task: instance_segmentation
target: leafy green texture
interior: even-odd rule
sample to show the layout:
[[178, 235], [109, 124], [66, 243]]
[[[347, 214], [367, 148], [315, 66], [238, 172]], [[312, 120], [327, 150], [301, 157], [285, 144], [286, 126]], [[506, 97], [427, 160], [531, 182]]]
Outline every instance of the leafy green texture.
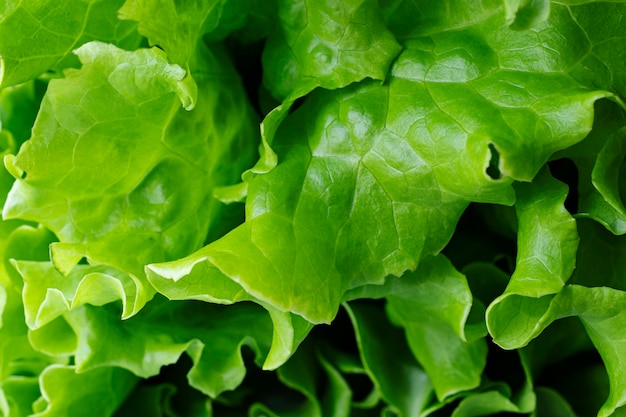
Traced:
[[0, 7], [0, 53], [2, 59], [0, 63], [0, 87], [15, 85], [39, 76], [47, 71], [62, 68], [68, 64], [73, 49], [89, 41], [96, 40], [113, 43], [127, 47], [136, 47], [139, 41], [134, 24], [118, 20], [115, 14], [124, 1], [84, 0], [72, 3], [59, 3], [52, 0], [38, 0], [29, 2], [15, 1], [3, 1]]
[[[225, 37], [231, 32], [240, 29], [250, 21], [254, 23], [269, 21], [273, 10], [272, 2], [262, 3], [257, 0], [234, 1], [230, 0], [204, 0], [197, 2], [182, 2], [170, 0], [149, 1], [143, 0], [127, 0], [119, 11], [119, 15], [122, 19], [138, 21], [138, 31], [147, 38], [152, 45], [157, 45], [167, 52], [170, 59], [184, 68], [189, 69], [195, 53], [198, 43], [202, 43], [204, 39], [219, 40]], [[263, 12], [260, 8], [266, 8], [268, 12]], [[193, 72], [198, 68], [191, 68]]]
[[414, 274], [407, 274], [400, 280], [395, 281], [387, 298], [389, 314], [392, 320], [404, 328], [412, 351], [429, 376], [439, 399], [443, 400], [450, 395], [477, 387], [480, 383], [481, 376], [486, 360], [486, 345], [482, 337], [485, 333], [465, 328], [472, 304], [472, 297], [465, 278], [453, 268], [444, 257], [426, 258]]
[[[516, 32], [502, 32], [502, 15], [485, 14], [466, 28], [455, 31], [436, 31], [428, 37], [416, 37], [407, 41], [403, 51], [395, 61], [387, 84], [367, 81], [338, 90], [314, 92], [299, 110], [285, 117], [271, 143], [281, 163], [269, 173], [255, 177], [249, 182], [245, 224], [184, 260], [150, 267], [152, 284], [166, 295], [202, 281], [202, 294], [211, 294], [222, 288], [210, 288], [226, 276], [256, 298], [315, 322], [330, 322], [345, 292], [359, 286], [383, 282], [385, 275], [398, 275], [417, 266], [420, 258], [439, 252], [450, 238], [459, 216], [470, 201], [513, 204], [512, 180], [531, 180], [553, 152], [581, 141], [592, 127], [594, 101], [611, 94], [600, 91], [588, 91], [559, 69], [552, 56], [545, 56], [544, 39], [525, 42], [524, 54], [534, 51], [540, 64], [558, 72], [541, 73], [529, 65], [513, 70], [509, 68], [521, 59], [521, 52], [509, 49]], [[486, 172], [493, 158], [497, 158], [496, 175]], [[562, 39], [553, 35], [550, 39], [558, 50]], [[560, 23], [564, 30], [577, 24], [571, 20]], [[423, 22], [436, 30], [440, 22]]]
[[[492, 303], [487, 314], [487, 321], [491, 334], [496, 335], [496, 341], [505, 340], [504, 346], [524, 346], [535, 331], [535, 324], [548, 307], [552, 296], [561, 290], [575, 268], [575, 256], [579, 239], [575, 222], [563, 205], [566, 191], [565, 186], [552, 179], [545, 170], [538, 179], [532, 184], [524, 184], [518, 187], [517, 211], [519, 220], [518, 255], [516, 269], [503, 295]], [[552, 213], [544, 222], [540, 221], [546, 211]]]
[[0, 3], [0, 149], [6, 169], [0, 176], [0, 416], [61, 416], [274, 417], [467, 417], [497, 415], [617, 417], [626, 413], [626, 226], [625, 189], [626, 2], [619, 0], [345, 0], [341, 1], [271, 0], [85, 0], [69, 2], [7, 0]]
[[[222, 205], [211, 197], [214, 186], [234, 181], [251, 158], [254, 134], [252, 117], [238, 87], [238, 79], [207, 50], [198, 63], [199, 68], [211, 67], [216, 73], [198, 78], [200, 93], [195, 111], [189, 113], [180, 106], [190, 106], [192, 94], [183, 70], [167, 63], [164, 54], [157, 49], [126, 52], [102, 43], [89, 43], [77, 51], [84, 65], [80, 71], [68, 72], [65, 79], [51, 82], [45, 97], [31, 138], [14, 158], [7, 161], [8, 167], [18, 178], [3, 209], [5, 218], [17, 217], [40, 222], [56, 233], [61, 241], [52, 246], [52, 264], [64, 274], [70, 274], [74, 284], [63, 282], [66, 288], [50, 295], [52, 305], [65, 299], [75, 303], [90, 302], [100, 304], [110, 301], [103, 292], [101, 300], [88, 300], [99, 291], [83, 290], [81, 296], [78, 283], [107, 287], [106, 292], [125, 301], [124, 317], [135, 314], [153, 294], [143, 275], [143, 265], [156, 260], [174, 259], [201, 245], [209, 229], [220, 221]], [[107, 270], [71, 269], [83, 257], [96, 264], [105, 264], [124, 272], [117, 273]], [[62, 279], [50, 266], [31, 266], [39, 269], [34, 275], [53, 281]], [[236, 111], [223, 118], [224, 100]], [[89, 284], [82, 277], [93, 272], [101, 275]], [[182, 130], [189, 128], [198, 134], [190, 141]], [[233, 158], [233, 163], [226, 166], [216, 163], [224, 158]], [[129, 115], [137, 116], [137, 123], [128, 124]], [[75, 295], [57, 296], [72, 288]], [[215, 95], [216, 86], [222, 92]]]
[[626, 154], [623, 144], [625, 122], [622, 110], [613, 103], [602, 103], [599, 113], [599, 117], [594, 121], [594, 129], [586, 139], [576, 146], [568, 149], [559, 155], [574, 162], [580, 178], [578, 189], [580, 196], [578, 203], [578, 216], [592, 218], [607, 227], [612, 233], [620, 235], [626, 233], [626, 209], [623, 204], [621, 197], [624, 184], [620, 184], [623, 161]]
[[412, 355], [401, 332], [392, 326], [385, 318], [383, 310], [362, 302], [354, 302], [346, 306], [354, 327], [363, 365], [384, 399], [398, 415], [412, 416], [417, 415], [426, 408], [432, 394], [432, 385], [426, 372], [421, 368]]
[[[244, 377], [245, 369], [240, 350], [243, 345], [251, 347], [261, 362], [269, 349], [272, 334], [271, 323], [266, 312], [255, 306], [244, 304], [226, 308], [207, 304], [182, 303], [177, 308], [153, 306], [143, 314], [124, 322], [120, 322], [115, 311], [85, 307], [67, 316], [67, 321], [77, 336], [76, 363], [80, 371], [95, 369], [103, 365], [123, 367], [144, 378], [158, 374], [161, 366], [175, 363], [183, 352], [187, 352], [194, 363], [188, 375], [190, 384], [208, 395], [216, 396], [222, 391], [235, 388]], [[195, 324], [190, 321], [195, 316]]]
[[[111, 416], [135, 384], [136, 378], [130, 373], [119, 368], [102, 368], [86, 373], [78, 374], [71, 366], [51, 366], [41, 373], [42, 401], [37, 403], [36, 408], [43, 408], [32, 415], [37, 417], [52, 416], [91, 416], [96, 409], [101, 416]], [[43, 401], [47, 402], [45, 409]]]
[[271, 70], [266, 72], [264, 80], [267, 87], [278, 99], [290, 98], [294, 99], [305, 95], [318, 86], [328, 89], [336, 89], [367, 77], [380, 80], [384, 79], [390, 64], [400, 50], [400, 46], [385, 26], [377, 4], [374, 0], [361, 0], [346, 2], [325, 1], [313, 5], [305, 0], [278, 0], [279, 29], [269, 39], [263, 57], [265, 66]]
[[512, 29], [523, 30], [534, 27], [544, 22], [548, 17], [550, 13], [550, 0], [505, 0], [504, 5], [507, 21]]
[[[579, 239], [574, 220], [565, 210], [563, 206], [565, 191], [563, 186], [552, 180], [544, 173], [543, 180], [518, 189], [519, 245], [520, 250], [516, 269], [504, 294], [494, 301], [487, 311], [487, 323], [495, 341], [507, 349], [523, 347], [555, 320], [570, 316], [578, 316], [583, 323], [588, 334], [606, 364], [612, 391], [598, 415], [607, 416], [626, 403], [623, 393], [624, 379], [621, 362], [623, 347], [623, 332], [621, 324], [624, 306], [624, 292], [610, 287], [586, 287], [579, 285], [564, 285], [573, 271]], [[594, 277], [585, 277], [586, 283], [602, 284]], [[594, 258], [596, 262], [608, 255], [603, 254]], [[543, 224], [538, 217], [552, 220]], [[583, 271], [595, 275], [597, 271], [587, 270]], [[541, 216], [547, 212], [552, 212], [552, 216]], [[586, 252], [580, 251], [583, 260]]]

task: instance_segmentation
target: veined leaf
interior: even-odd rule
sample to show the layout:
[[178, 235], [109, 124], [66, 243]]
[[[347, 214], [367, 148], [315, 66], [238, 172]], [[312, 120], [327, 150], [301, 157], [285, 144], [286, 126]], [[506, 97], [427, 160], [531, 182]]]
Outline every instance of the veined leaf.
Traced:
[[60, 3], [53, 0], [36, 0], [32, 1], [3, 1], [0, 5], [0, 55], [2, 59], [0, 63], [0, 86], [4, 87], [21, 83], [38, 77], [46, 71], [64, 68], [73, 62], [72, 51], [85, 43], [95, 40], [114, 43], [124, 47], [136, 47], [139, 43], [135, 24], [121, 21], [116, 18], [117, 10], [123, 5], [123, 0], [82, 0], [70, 3]]

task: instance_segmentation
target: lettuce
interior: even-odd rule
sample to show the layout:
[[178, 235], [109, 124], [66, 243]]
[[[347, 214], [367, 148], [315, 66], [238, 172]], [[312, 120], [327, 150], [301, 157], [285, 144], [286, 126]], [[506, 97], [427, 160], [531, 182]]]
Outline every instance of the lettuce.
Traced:
[[478, 0], [222, 1], [83, 0], [75, 2], [29, 1], [0, 4], [0, 143], [5, 169], [0, 172], [0, 413], [4, 416], [231, 416], [479, 416], [513, 414], [533, 416], [620, 416], [626, 412], [626, 217], [625, 196], [626, 118], [625, 1]]

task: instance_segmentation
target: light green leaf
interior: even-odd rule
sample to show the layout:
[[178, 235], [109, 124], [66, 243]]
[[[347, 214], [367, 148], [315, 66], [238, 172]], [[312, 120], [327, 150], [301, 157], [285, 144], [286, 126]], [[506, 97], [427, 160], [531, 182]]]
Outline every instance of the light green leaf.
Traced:
[[4, 87], [21, 83], [39, 76], [45, 72], [59, 67], [63, 68], [72, 63], [72, 51], [83, 44], [94, 40], [115, 43], [123, 47], [136, 47], [139, 42], [135, 24], [118, 20], [116, 14], [124, 0], [85, 0], [59, 3], [53, 0], [34, 0], [25, 2], [19, 1], [3, 1], [0, 7], [0, 55], [2, 59], [0, 63], [0, 86]]
[[40, 227], [36, 229], [14, 220], [0, 222], [0, 312], [1, 316], [0, 339], [0, 414], [9, 417], [20, 417], [32, 414], [32, 404], [40, 395], [38, 376], [44, 368], [53, 363], [67, 363], [67, 357], [62, 357], [38, 351], [32, 346], [28, 337], [28, 329], [25, 323], [24, 308], [21, 298], [22, 280], [9, 261], [11, 258], [35, 260], [47, 257], [47, 247], [52, 237], [48, 231]]
[[71, 358], [76, 352], [78, 340], [75, 333], [68, 323], [64, 316], [61, 316], [48, 323], [35, 329], [28, 329], [28, 340], [33, 349], [37, 351], [53, 357], [64, 358]]
[[566, 186], [552, 178], [546, 169], [531, 184], [517, 184], [518, 198], [516, 206], [519, 221], [517, 266], [504, 294], [497, 298], [487, 309], [487, 326], [496, 343], [506, 348], [517, 348], [525, 345], [540, 332], [536, 325], [549, 308], [552, 298], [560, 291], [574, 270], [577, 249], [579, 240], [575, 221], [563, 206], [567, 190]]
[[[138, 284], [136, 291], [126, 291], [128, 314], [132, 314], [154, 293], [143, 277], [143, 264], [159, 260], [176, 259], [199, 247], [212, 229], [220, 225], [223, 205], [212, 198], [213, 187], [234, 182], [253, 159], [257, 135], [255, 123], [237, 77], [218, 51], [215, 55], [203, 48], [194, 64], [205, 73], [195, 77], [200, 89], [196, 110], [187, 112], [180, 105], [190, 106], [193, 94], [182, 68], [167, 63], [164, 53], [156, 49], [127, 52], [106, 44], [89, 43], [78, 50], [84, 68], [67, 73], [66, 79], [52, 81], [46, 94], [31, 138], [8, 164], [12, 173], [19, 174], [3, 212], [6, 218], [20, 218], [41, 222], [57, 234], [61, 242], [52, 246], [52, 259], [54, 266], [66, 275], [83, 256], [92, 264], [104, 264], [122, 271]], [[117, 293], [116, 286], [127, 287], [127, 280], [108, 288]], [[190, 139], [186, 129], [196, 132]], [[129, 114], [138, 117], [130, 123]]]
[[[185, 69], [189, 69], [199, 43], [207, 39], [213, 42], [223, 39], [232, 32], [241, 29], [251, 21], [262, 27], [263, 20], [270, 20], [276, 14], [273, 2], [254, 0], [205, 0], [190, 2], [183, 2], [171, 0], [126, 0], [119, 11], [119, 18], [138, 22], [138, 29], [141, 34], [146, 37], [151, 45], [157, 45], [166, 52], [171, 62], [179, 65]], [[200, 69], [192, 67], [192, 72]], [[195, 78], [195, 73], [191, 75]]]
[[[616, 409], [626, 404], [626, 376], [623, 363], [626, 335], [622, 326], [626, 309], [626, 297], [623, 291], [607, 287], [586, 287], [579, 285], [565, 285], [560, 290], [556, 289], [559, 278], [559, 259], [568, 260], [564, 266], [566, 280], [573, 268], [575, 257], [571, 252], [574, 232], [560, 236], [553, 234], [550, 240], [555, 247], [561, 246], [563, 250], [559, 257], [559, 250], [550, 249], [544, 245], [544, 254], [552, 254], [551, 260], [544, 265], [550, 273], [539, 274], [528, 280], [518, 280], [515, 273], [506, 292], [487, 309], [487, 324], [495, 342], [508, 349], [516, 349], [526, 345], [554, 321], [564, 317], [577, 316], [582, 322], [587, 333], [603, 360], [609, 377], [610, 389], [609, 397], [598, 413], [602, 417], [610, 416]], [[549, 195], [538, 191], [535, 195], [536, 207], [543, 200], [549, 201]], [[576, 280], [585, 283], [603, 282], [604, 278], [583, 277]], [[554, 223], [558, 216], [543, 216], [542, 221]], [[537, 236], [537, 239], [547, 239], [553, 232]], [[527, 230], [520, 218], [520, 234]], [[595, 274], [600, 272], [585, 268], [584, 272]], [[596, 258], [596, 262], [607, 262], [606, 258]], [[556, 290], [556, 293], [542, 293]], [[589, 229], [580, 229], [586, 233]]]
[[194, 363], [187, 376], [191, 386], [214, 398], [223, 391], [235, 389], [244, 378], [246, 371], [240, 350], [244, 345], [250, 347], [254, 353], [257, 363], [262, 363], [268, 353], [272, 339], [272, 323], [268, 315], [262, 308], [250, 303], [241, 303], [228, 307], [205, 303], [187, 301], [183, 302], [169, 302], [155, 299], [136, 316], [124, 321], [119, 321], [119, 312], [111, 306], [100, 307], [86, 306], [66, 314], [66, 319], [76, 335], [77, 343], [75, 360], [78, 372], [84, 372], [101, 367], [119, 366], [145, 378], [158, 374], [162, 366], [175, 363], [185, 351]]
[[610, 388], [609, 396], [598, 412], [598, 417], [607, 417], [612, 415], [617, 409], [626, 405], [626, 377], [623, 360], [626, 349], [626, 333], [623, 327], [623, 322], [626, 318], [626, 292], [604, 287], [589, 288], [576, 285], [568, 285], [555, 297], [546, 313], [536, 325], [539, 333], [553, 321], [563, 317], [578, 316], [582, 322], [591, 340], [603, 359], [609, 380]]
[[273, 333], [271, 347], [263, 365], [263, 370], [273, 370], [279, 367], [289, 359], [313, 328], [313, 324], [307, 321], [300, 316], [284, 312], [277, 310], [271, 306], [265, 305], [272, 320], [273, 326]]
[[110, 367], [99, 368], [85, 373], [77, 373], [74, 367], [70, 366], [54, 365], [45, 369], [40, 376], [43, 400], [48, 403], [45, 409], [31, 415], [35, 417], [71, 417], [92, 416], [96, 409], [99, 415], [105, 417], [113, 415], [117, 407], [121, 404], [137, 382], [137, 378], [129, 372], [120, 368]]
[[22, 293], [26, 323], [31, 329], [36, 329], [46, 324], [68, 311], [85, 304], [100, 306], [118, 300], [122, 300], [122, 318], [127, 318], [137, 313], [149, 300], [146, 296], [152, 292], [144, 287], [141, 281], [129, 274], [104, 266], [97, 266], [79, 265], [66, 275], [61, 274], [50, 262], [16, 261], [15, 267], [21, 275], [24, 281], [24, 287]]
[[424, 259], [415, 272], [406, 274], [400, 279], [395, 280], [387, 300], [387, 310], [393, 322], [403, 327], [411, 350], [430, 378], [438, 398], [441, 402], [451, 395], [478, 387], [486, 360], [487, 347], [484, 338], [469, 340], [466, 336], [465, 328], [472, 304], [472, 297], [466, 279], [442, 256]]
[[550, 13], [550, 0], [503, 0], [506, 15], [506, 19], [511, 28], [515, 30], [525, 30], [530, 29], [544, 22], [548, 17]]
[[311, 4], [304, 0], [278, 0], [278, 13], [280, 25], [269, 38], [263, 55], [264, 73], [264, 83], [278, 100], [292, 100], [305, 95], [317, 87], [332, 89], [340, 88], [354, 82], [369, 78], [385, 80], [391, 62], [400, 50], [400, 46], [385, 26], [377, 2], [373, 0], [359, 0], [347, 2], [336, 2], [328, 1]]
[[[151, 283], [167, 296], [177, 285], [180, 293], [193, 283], [195, 293], [211, 294], [220, 290], [225, 279], [233, 280], [252, 296], [281, 310], [291, 311], [314, 323], [331, 321], [346, 291], [368, 284], [381, 284], [387, 275], [401, 275], [404, 271], [416, 268], [421, 258], [439, 252], [449, 240], [460, 215], [470, 202], [514, 203], [513, 180], [530, 181], [555, 152], [581, 141], [591, 130], [596, 100], [613, 94], [588, 89], [573, 80], [566, 71], [581, 56], [561, 57], [557, 63], [546, 51], [546, 44], [557, 50], [568, 48], [561, 37], [531, 38], [524, 32], [503, 30], [504, 16], [490, 13], [456, 31], [443, 31], [406, 41], [405, 48], [394, 64], [387, 84], [365, 81], [336, 91], [314, 91], [300, 109], [284, 116], [271, 144], [280, 162], [273, 170], [249, 180], [246, 223], [182, 261], [149, 267]], [[523, 35], [525, 52], [538, 55], [531, 65], [509, 47]], [[561, 34], [578, 26], [571, 18], [549, 23]]]
[[32, 414], [32, 405], [40, 396], [39, 382], [37, 376], [11, 376], [3, 379], [0, 383], [0, 411], [4, 417], [17, 417], [28, 416]]

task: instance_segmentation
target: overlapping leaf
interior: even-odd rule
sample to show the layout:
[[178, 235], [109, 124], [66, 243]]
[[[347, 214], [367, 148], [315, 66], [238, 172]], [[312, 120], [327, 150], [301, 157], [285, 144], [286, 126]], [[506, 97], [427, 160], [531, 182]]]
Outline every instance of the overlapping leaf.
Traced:
[[355, 333], [363, 366], [386, 402], [398, 415], [407, 416], [417, 416], [425, 409], [432, 397], [433, 391], [431, 382], [425, 371], [421, 368], [409, 350], [404, 335], [385, 318], [384, 310], [361, 301], [347, 304], [346, 308], [351, 318]]
[[119, 311], [111, 305], [103, 307], [85, 306], [72, 311], [63, 317], [31, 332], [31, 341], [39, 351], [74, 355], [77, 372], [82, 373], [101, 368], [121, 367], [143, 378], [157, 375], [162, 367], [177, 362], [185, 351], [191, 358], [194, 364], [188, 374], [189, 385], [214, 398], [223, 391], [233, 389], [241, 383], [246, 372], [241, 352], [244, 345], [252, 349], [259, 364], [266, 360], [272, 340], [272, 323], [266, 311], [251, 303], [243, 303], [228, 307], [204, 303], [181, 302], [175, 303], [152, 301], [139, 315], [125, 321], [119, 321]]
[[[73, 64], [69, 51], [93, 38], [136, 47], [135, 20], [140, 32], [161, 49], [125, 51], [108, 44], [90, 43], [77, 50], [84, 67], [50, 83], [30, 139], [6, 164], [16, 180], [4, 209], [4, 215], [41, 223], [35, 228], [13, 220], [0, 223], [0, 307], [1, 311], [0, 410], [4, 415], [88, 415], [99, 400], [108, 416], [125, 401], [119, 414], [214, 415], [229, 407], [252, 416], [355, 415], [471, 417], [502, 412], [568, 416], [593, 414], [605, 398], [599, 416], [620, 415], [626, 408], [624, 242], [624, 164], [624, 1], [481, 0], [308, 2], [300, 0], [190, 2], [129, 0], [121, 2], [83, 1], [70, 8], [44, 1], [6, 2], [0, 14], [0, 33], [19, 33], [0, 42], [4, 86]], [[260, 162], [244, 175], [244, 184], [229, 188], [252, 163], [257, 142], [256, 123], [226, 54], [217, 46], [204, 46], [229, 34], [254, 41], [268, 34], [263, 60], [265, 85], [281, 103], [263, 121]], [[0, 91], [0, 147], [9, 155], [28, 137], [45, 83], [32, 82]], [[519, 222], [516, 246], [463, 249], [499, 235], [507, 240], [516, 221], [501, 222], [480, 209], [492, 229], [503, 225], [508, 232], [494, 233], [462, 226], [446, 251], [462, 275], [439, 253], [448, 243], [465, 208], [473, 202], [515, 205]], [[550, 364], [565, 362], [590, 348], [599, 351], [591, 365], [571, 366], [589, 385], [591, 404], [584, 408], [566, 388], [549, 382]], [[331, 322], [343, 302], [352, 320], [358, 352], [345, 353], [309, 334], [314, 323]], [[549, 176], [546, 161], [570, 157], [579, 173], [578, 214], [565, 211], [566, 187]], [[189, 357], [182, 383], [196, 388], [185, 410], [173, 410], [174, 388], [167, 379], [168, 368], [178, 368]], [[246, 380], [244, 345], [255, 355], [253, 368], [278, 369], [276, 384]], [[507, 355], [485, 341], [484, 309], [487, 304], [487, 325], [497, 344], [522, 351], [507, 356], [522, 364], [503, 373], [495, 355]], [[498, 256], [512, 257], [517, 249], [516, 269], [505, 291], [507, 275], [491, 263]], [[226, 209], [213, 195], [226, 202], [247, 198], [244, 224], [237, 206]], [[161, 373], [161, 377], [132, 390], [137, 378]], [[174, 301], [154, 300], [151, 285]], [[132, 408], [133, 399], [150, 403], [149, 410]], [[0, 187], [8, 190], [13, 179], [4, 175]], [[366, 385], [365, 395], [353, 383], [355, 376]], [[300, 109], [293, 105], [297, 97], [307, 97]], [[122, 22], [112, 16], [121, 5]], [[357, 298], [383, 299], [375, 304]]]
[[[312, 322], [330, 321], [346, 291], [362, 285], [382, 282], [387, 274], [397, 275], [416, 267], [421, 257], [436, 253], [446, 244], [462, 211], [472, 201], [512, 204], [513, 198], [512, 180], [531, 180], [554, 152], [580, 142], [591, 129], [595, 101], [612, 94], [586, 89], [565, 72], [580, 56], [564, 57], [555, 63], [545, 46], [558, 50], [567, 46], [555, 33], [547, 39], [524, 40], [525, 53], [536, 53], [533, 65], [517, 65], [522, 53], [509, 47], [517, 38], [502, 31], [503, 15], [486, 13], [464, 27], [405, 41], [405, 49], [394, 63], [388, 83], [364, 82], [337, 91], [313, 93], [301, 109], [288, 116], [278, 129], [272, 145], [281, 161], [274, 170], [249, 182], [246, 223], [195, 254], [181, 261], [149, 267], [150, 281], [164, 294], [184, 292], [189, 283], [203, 282], [200, 293], [211, 294], [213, 284], [229, 278], [255, 297], [281, 309], [300, 314]], [[570, 19], [549, 23], [563, 33], [578, 24]], [[538, 66], [548, 66], [549, 73], [538, 73]], [[190, 297], [197, 297], [199, 288], [195, 287]], [[490, 164], [496, 171], [486, 172]]]
[[[611, 383], [611, 394], [598, 415], [607, 416], [626, 403], [626, 380], [621, 363], [624, 349], [622, 320], [625, 313], [625, 293], [619, 289], [601, 286], [617, 279], [597, 275], [598, 271], [587, 268], [583, 271], [593, 276], [578, 277], [577, 281], [594, 287], [575, 285], [565, 285], [574, 270], [579, 239], [575, 221], [563, 207], [566, 190], [564, 186], [551, 179], [546, 172], [532, 184], [518, 187], [518, 200], [516, 205], [519, 218], [519, 244], [518, 264], [505, 293], [493, 302], [487, 311], [487, 323], [496, 343], [510, 349], [523, 347], [554, 321], [562, 317], [578, 316], [585, 326], [586, 330], [605, 363]], [[613, 256], [610, 251], [594, 257], [595, 262], [601, 262], [609, 256]]]
[[[223, 205], [212, 198], [213, 187], [235, 181], [251, 161], [256, 143], [254, 120], [236, 77], [221, 54], [202, 49], [193, 64], [205, 73], [197, 77], [200, 93], [195, 111], [188, 112], [180, 106], [191, 106], [191, 97], [195, 92], [181, 68], [167, 63], [165, 55], [157, 49], [126, 52], [107, 44], [89, 43], [77, 51], [83, 63], [82, 70], [68, 71], [66, 79], [51, 81], [31, 137], [7, 165], [17, 179], [4, 208], [4, 218], [18, 217], [42, 223], [56, 233], [61, 241], [52, 246], [52, 264], [64, 274], [68, 274], [81, 258], [86, 257], [91, 263], [107, 265], [121, 272], [104, 274], [111, 277], [110, 294], [116, 293], [126, 302], [125, 317], [136, 313], [154, 293], [143, 277], [143, 265], [158, 260], [175, 259], [199, 247], [220, 222]], [[74, 303], [88, 302], [98, 292], [88, 291], [82, 295], [67, 295], [62, 297]], [[30, 269], [39, 268], [35, 275], [48, 275], [49, 282], [57, 279], [51, 266], [33, 265]], [[74, 292], [83, 275], [100, 272], [88, 268], [81, 272], [75, 271], [70, 278]], [[28, 308], [35, 311], [40, 309], [39, 303]], [[91, 300], [98, 305], [104, 301]]]
[[426, 258], [414, 274], [406, 274], [400, 279], [394, 280], [387, 298], [389, 315], [394, 322], [404, 328], [409, 345], [413, 353], [429, 376], [439, 400], [443, 400], [459, 392], [479, 387], [486, 360], [486, 344], [483, 338], [485, 332], [478, 329], [471, 331], [471, 325], [466, 326], [472, 304], [472, 297], [465, 277], [454, 269], [444, 257]]
[[65, 68], [70, 62], [61, 61], [73, 61], [72, 50], [87, 42], [95, 40], [114, 43], [124, 47], [136, 47], [139, 43], [139, 37], [134, 23], [121, 21], [117, 17], [117, 10], [123, 5], [123, 0], [106, 1], [100, 0], [87, 0], [69, 3], [60, 3], [53, 0], [36, 0], [27, 2], [19, 1], [4, 1], [0, 7], [0, 55], [2, 59], [0, 66], [0, 86], [4, 87], [28, 81], [49, 70]]
[[111, 416], [123, 401], [137, 382], [137, 378], [129, 372], [122, 369], [113, 367], [101, 368], [85, 373], [76, 373], [75, 367], [57, 365], [46, 368], [41, 375], [42, 398], [34, 406], [35, 413], [30, 414], [34, 417], [43, 417], [62, 416], [67, 417], [90, 416], [97, 410], [98, 414], [104, 416]]
[[385, 79], [390, 64], [400, 50], [400, 46], [385, 26], [377, 2], [370, 0], [361, 0], [349, 2], [319, 2], [314, 6], [303, 0], [278, 0], [279, 29], [270, 36], [263, 58], [265, 67], [264, 82], [277, 99], [293, 100], [308, 93], [318, 86], [328, 89], [335, 89], [363, 79], [367, 77], [380, 80]]

